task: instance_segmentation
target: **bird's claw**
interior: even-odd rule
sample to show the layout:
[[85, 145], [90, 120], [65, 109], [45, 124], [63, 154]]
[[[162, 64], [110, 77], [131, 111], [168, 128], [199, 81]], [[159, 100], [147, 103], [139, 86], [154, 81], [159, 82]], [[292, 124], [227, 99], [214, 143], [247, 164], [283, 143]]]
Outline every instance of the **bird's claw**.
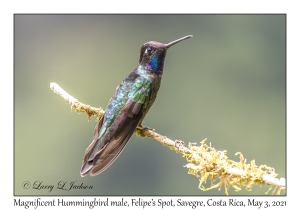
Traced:
[[138, 125], [137, 128], [139, 130], [138, 135], [142, 136], [143, 137], [147, 136], [143, 133], [148, 130], [154, 131], [154, 129], [152, 128], [140, 125]]
[[152, 128], [141, 125], [139, 125], [138, 128], [139, 129], [143, 131], [150, 130], [154, 131], [154, 129]]

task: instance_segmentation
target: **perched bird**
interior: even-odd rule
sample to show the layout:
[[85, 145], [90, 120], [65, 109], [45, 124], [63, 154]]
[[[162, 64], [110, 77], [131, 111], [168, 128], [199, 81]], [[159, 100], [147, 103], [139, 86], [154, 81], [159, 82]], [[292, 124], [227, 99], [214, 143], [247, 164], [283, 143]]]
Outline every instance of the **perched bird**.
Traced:
[[191, 35], [186, 36], [166, 44], [154, 41], [149, 41], [142, 45], [140, 52], [139, 64], [122, 82], [117, 88], [115, 93], [109, 102], [105, 113], [96, 126], [94, 132], [93, 140], [85, 152], [81, 169], [81, 175], [82, 177], [86, 175], [90, 172], [91, 177], [99, 174], [109, 167], [120, 154], [137, 126], [146, 129], [148, 128], [142, 126], [142, 121], [155, 100], [159, 89], [163, 72], [164, 62], [167, 50], [176, 43], [192, 37]]

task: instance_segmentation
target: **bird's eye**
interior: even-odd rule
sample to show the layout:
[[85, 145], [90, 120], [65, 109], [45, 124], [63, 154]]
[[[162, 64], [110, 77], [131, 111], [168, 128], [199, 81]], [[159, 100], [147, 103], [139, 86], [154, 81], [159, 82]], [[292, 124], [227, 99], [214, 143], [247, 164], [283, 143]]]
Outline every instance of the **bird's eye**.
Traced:
[[154, 48], [148, 47], [145, 52], [146, 53], [149, 55], [154, 54], [152, 53], [156, 50], [152, 49]]

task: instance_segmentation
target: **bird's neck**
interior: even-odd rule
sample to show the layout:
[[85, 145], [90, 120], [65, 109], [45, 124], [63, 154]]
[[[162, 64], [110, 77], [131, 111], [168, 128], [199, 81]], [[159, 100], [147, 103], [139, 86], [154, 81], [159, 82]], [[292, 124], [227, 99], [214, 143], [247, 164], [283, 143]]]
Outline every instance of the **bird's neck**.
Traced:
[[161, 56], [155, 55], [144, 65], [146, 69], [147, 70], [154, 73], [161, 74], [163, 72], [164, 62], [165, 56]]

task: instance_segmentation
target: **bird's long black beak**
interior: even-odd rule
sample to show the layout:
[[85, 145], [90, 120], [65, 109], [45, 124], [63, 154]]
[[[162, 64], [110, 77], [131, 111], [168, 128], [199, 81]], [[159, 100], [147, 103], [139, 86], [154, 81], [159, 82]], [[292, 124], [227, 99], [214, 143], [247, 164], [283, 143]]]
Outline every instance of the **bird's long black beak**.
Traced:
[[167, 44], [165, 44], [165, 49], [168, 49], [175, 44], [182, 41], [193, 37], [192, 35], [189, 35], [185, 36], [179, 39], [173, 41]]

